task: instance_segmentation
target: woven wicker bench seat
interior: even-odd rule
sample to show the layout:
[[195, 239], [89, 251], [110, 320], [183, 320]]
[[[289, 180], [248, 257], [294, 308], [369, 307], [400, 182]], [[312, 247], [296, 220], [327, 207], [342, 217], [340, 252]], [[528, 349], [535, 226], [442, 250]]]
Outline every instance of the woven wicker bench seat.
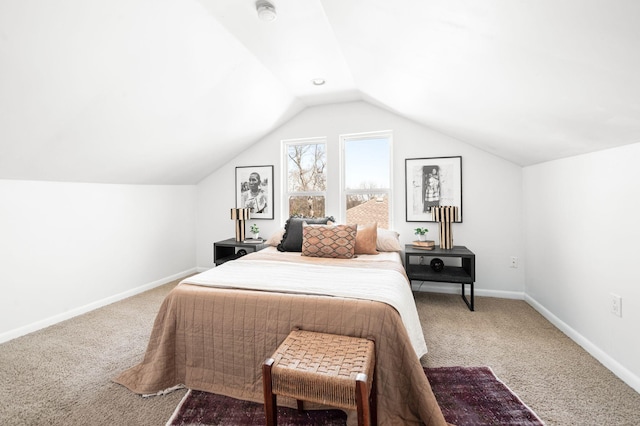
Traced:
[[277, 425], [277, 407], [276, 394], [297, 399], [298, 409], [303, 410], [302, 400], [348, 410], [357, 410], [358, 426], [376, 425], [376, 393], [374, 376], [375, 364], [375, 349], [373, 340], [339, 335], [298, 330], [293, 330], [263, 366], [263, 385], [267, 425]]

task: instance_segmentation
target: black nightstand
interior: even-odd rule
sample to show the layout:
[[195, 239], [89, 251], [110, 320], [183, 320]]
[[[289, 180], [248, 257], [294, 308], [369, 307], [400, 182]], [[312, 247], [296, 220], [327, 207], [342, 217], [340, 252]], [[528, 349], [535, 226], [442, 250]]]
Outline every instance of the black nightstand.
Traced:
[[214, 264], [217, 266], [228, 261], [234, 260], [251, 252], [256, 252], [266, 247], [263, 240], [260, 242], [246, 242], [236, 241], [235, 238], [232, 238], [216, 242], [213, 244], [213, 252]]
[[[436, 247], [432, 250], [415, 249], [411, 244], [405, 245], [405, 269], [409, 280], [440, 282], [461, 283], [461, 295], [469, 310], [474, 311], [474, 292], [475, 270], [475, 254], [463, 246], [455, 246], [451, 249], [443, 249]], [[430, 263], [433, 258], [457, 258], [461, 259], [461, 266], [452, 266], [446, 265], [438, 272], [431, 267]], [[410, 258], [416, 258], [425, 257], [424, 263], [417, 262], [411, 263]], [[470, 285], [470, 300], [465, 295], [465, 285]]]

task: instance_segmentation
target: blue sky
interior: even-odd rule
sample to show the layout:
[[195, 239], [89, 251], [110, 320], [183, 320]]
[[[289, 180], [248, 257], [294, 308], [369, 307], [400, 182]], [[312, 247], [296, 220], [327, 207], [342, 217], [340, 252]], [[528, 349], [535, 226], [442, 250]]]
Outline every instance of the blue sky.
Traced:
[[366, 183], [371, 182], [375, 183], [376, 187], [389, 188], [389, 168], [390, 164], [389, 155], [389, 141], [385, 138], [377, 139], [350, 140], [345, 143], [345, 177], [347, 188], [354, 189], [359, 189], [362, 182]]

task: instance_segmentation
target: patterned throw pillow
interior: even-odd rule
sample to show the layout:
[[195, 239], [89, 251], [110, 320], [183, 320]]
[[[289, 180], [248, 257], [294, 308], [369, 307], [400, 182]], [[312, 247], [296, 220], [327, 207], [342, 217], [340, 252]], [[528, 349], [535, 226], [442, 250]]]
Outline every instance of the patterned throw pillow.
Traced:
[[302, 248], [302, 231], [303, 223], [314, 224], [326, 224], [330, 222], [335, 222], [335, 220], [332, 216], [323, 218], [308, 218], [295, 216], [291, 216], [285, 223], [285, 231], [281, 242], [277, 246], [277, 250], [283, 252], [301, 252]]
[[350, 259], [354, 257], [355, 245], [357, 229], [356, 225], [305, 225], [303, 227], [303, 235], [302, 256], [333, 258]]

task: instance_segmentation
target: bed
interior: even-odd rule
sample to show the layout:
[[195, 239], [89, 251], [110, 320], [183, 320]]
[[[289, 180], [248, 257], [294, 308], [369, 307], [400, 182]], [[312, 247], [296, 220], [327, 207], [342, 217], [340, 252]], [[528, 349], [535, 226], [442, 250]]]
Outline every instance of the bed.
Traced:
[[[298, 253], [282, 253], [271, 247], [182, 280], [167, 296], [158, 312], [143, 361], [120, 374], [114, 381], [139, 394], [157, 394], [178, 385], [246, 400], [262, 402], [261, 366], [295, 326], [305, 330], [374, 338], [376, 343], [376, 378], [378, 385], [378, 418], [381, 425], [410, 424], [446, 425], [419, 360], [427, 351], [412, 294], [398, 252], [389, 252], [376, 255], [360, 255], [353, 259], [332, 259], [302, 256]], [[295, 407], [295, 402], [282, 398], [279, 404]]]

